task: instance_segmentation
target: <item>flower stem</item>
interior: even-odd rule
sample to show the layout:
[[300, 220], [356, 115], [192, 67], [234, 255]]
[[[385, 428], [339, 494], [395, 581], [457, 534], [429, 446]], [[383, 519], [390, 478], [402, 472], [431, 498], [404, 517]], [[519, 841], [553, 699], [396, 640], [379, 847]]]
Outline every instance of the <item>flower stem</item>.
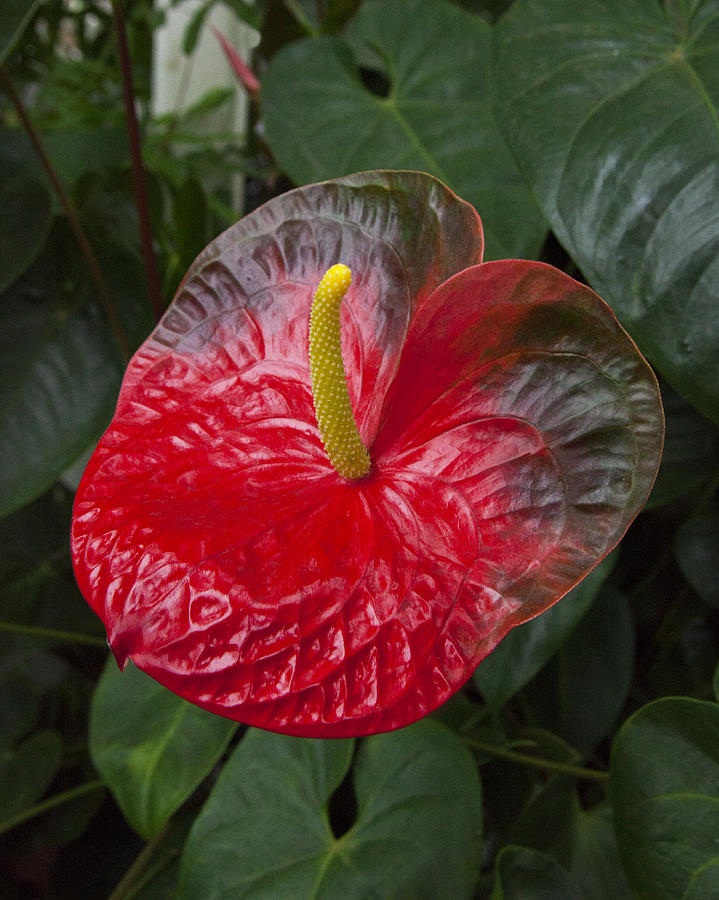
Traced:
[[148, 293], [153, 312], [157, 322], [161, 318], [164, 308], [161, 285], [154, 248], [140, 138], [135, 106], [135, 95], [131, 63], [124, 17], [120, 0], [112, 0], [112, 7], [122, 80], [126, 123], [133, 177], [133, 188], [140, 229], [141, 242]]
[[106, 647], [107, 643], [103, 637], [74, 632], [13, 623], [0, 621], [0, 631], [13, 633], [24, 634], [29, 636], [59, 641], [66, 643], [84, 644], [89, 646]]
[[109, 896], [107, 900], [130, 900], [144, 884], [142, 877], [156, 851], [166, 838], [173, 822], [168, 822], [153, 839], [148, 842]]
[[567, 775], [583, 780], [591, 780], [601, 782], [607, 781], [610, 777], [608, 772], [586, 768], [544, 758], [529, 755], [497, 746], [472, 738], [461, 738], [467, 745], [488, 755], [504, 759], [524, 766]]
[[24, 105], [13, 84], [5, 65], [0, 62], [0, 76], [5, 90], [33, 146], [66, 216], [80, 251], [86, 262], [90, 276], [125, 363], [130, 359], [129, 343], [106, 281], [103, 275], [96, 255], [81, 224], [73, 202], [61, 182], [45, 151], [39, 136], [26, 111]]
[[34, 805], [0, 823], [0, 835], [37, 816], [41, 815], [50, 810], [87, 794], [104, 788], [104, 781], [97, 779], [77, 786]]

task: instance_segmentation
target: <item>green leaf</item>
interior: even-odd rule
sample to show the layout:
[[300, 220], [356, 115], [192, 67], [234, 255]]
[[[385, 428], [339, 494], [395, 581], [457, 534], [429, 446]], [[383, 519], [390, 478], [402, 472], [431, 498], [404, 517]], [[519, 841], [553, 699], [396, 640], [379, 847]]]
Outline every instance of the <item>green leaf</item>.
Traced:
[[537, 850], [518, 846], [508, 846], [501, 851], [496, 863], [494, 888], [490, 900], [560, 900], [584, 900], [584, 895], [580, 892], [570, 876], [552, 857]]
[[0, 7], [0, 63], [2, 63], [22, 33], [39, 4], [39, 0], [4, 0]]
[[207, 712], [177, 697], [131, 664], [121, 674], [114, 660], [110, 657], [96, 689], [91, 708], [89, 742], [92, 759], [131, 826], [146, 839], [154, 836], [207, 775], [224, 751], [237, 726], [232, 722]]
[[719, 825], [719, 706], [713, 703], [683, 698], [664, 698], [642, 708], [624, 724], [614, 743], [611, 760], [611, 785], [618, 843], [628, 881], [637, 900], [711, 900], [719, 895], [719, 851], [717, 844]]
[[0, 753], [0, 825], [33, 804], [44, 794], [60, 768], [62, 753], [62, 739], [56, 731], [41, 731], [33, 734], [12, 749], [8, 749]]
[[719, 557], [719, 513], [691, 518], [684, 522], [677, 532], [675, 539], [675, 554], [683, 574], [703, 601], [713, 607], [719, 607], [719, 580], [717, 576], [717, 561]]
[[16, 157], [15, 153], [0, 139], [0, 169], [2, 173], [0, 180], [0, 292], [5, 291], [28, 267], [39, 254], [47, 239], [52, 219], [52, 206], [48, 191], [31, 166]]
[[710, 479], [719, 470], [719, 429], [664, 383], [661, 387], [666, 421], [665, 443], [661, 463], [656, 481], [646, 507], [656, 507], [685, 495]]
[[504, 704], [530, 681], [558, 650], [590, 606], [614, 566], [615, 556], [610, 556], [600, 564], [566, 596], [540, 616], [513, 629], [502, 642], [479, 666], [473, 676], [476, 685], [493, 711], [497, 712]]
[[613, 823], [612, 809], [608, 806], [601, 806], [587, 811], [578, 809], [574, 821], [574, 838], [568, 870], [579, 888], [583, 900], [631, 900], [632, 895], [627, 884], [617, 846]]
[[661, 3], [652, 0], [584, 0], [518, 0], [499, 23], [497, 73], [501, 125], [510, 147], [558, 237], [591, 284], [610, 304], [643, 350], [670, 383], [708, 416], [719, 422], [719, 319], [716, 315], [716, 286], [719, 274], [719, 0]]
[[602, 592], [581, 620], [569, 639], [560, 649], [552, 664], [541, 673], [531, 692], [531, 697], [543, 710], [543, 721], [587, 757], [610, 731], [622, 709], [632, 682], [634, 654], [634, 629], [626, 598], [616, 590], [609, 589]]
[[356, 822], [339, 838], [333, 834], [327, 812], [328, 799], [342, 781], [351, 763], [352, 740], [326, 741], [284, 737], [250, 730], [226, 765], [186, 844], [181, 868], [179, 900], [219, 900], [223, 898], [325, 898], [412, 897], [416, 898], [471, 897], [479, 872], [481, 805], [478, 776], [470, 755], [458, 739], [441, 724], [427, 719], [403, 730], [367, 738], [361, 745], [354, 768], [354, 785], [358, 810]]
[[[441, 0], [429, 4], [416, 0], [395, 0], [392, 4], [368, 0], [344, 32], [344, 38], [307, 39], [291, 44], [274, 57], [263, 79], [261, 96], [268, 141], [281, 166], [296, 183], [311, 182], [373, 168], [416, 169], [434, 174], [478, 210], [484, 222], [487, 257], [533, 256], [539, 251], [545, 232], [545, 223], [506, 149], [494, 119], [490, 72], [491, 31], [487, 23]], [[367, 81], [390, 82], [387, 97], [376, 94], [362, 81], [362, 69]]]

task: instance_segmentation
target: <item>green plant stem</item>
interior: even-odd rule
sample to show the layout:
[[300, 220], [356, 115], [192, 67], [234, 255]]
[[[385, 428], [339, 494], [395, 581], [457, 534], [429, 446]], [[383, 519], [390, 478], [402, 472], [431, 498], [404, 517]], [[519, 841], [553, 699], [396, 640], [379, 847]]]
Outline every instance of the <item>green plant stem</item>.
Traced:
[[540, 757], [536, 757], [493, 745], [473, 738], [461, 738], [470, 747], [495, 757], [502, 758], [520, 765], [571, 776], [583, 780], [589, 780], [601, 782], [607, 781], [610, 777], [608, 772], [585, 768]]
[[165, 839], [171, 827], [171, 822], [168, 822], [153, 839], [148, 842], [109, 896], [107, 900], [127, 900], [134, 895], [136, 887], [140, 886], [139, 884], [155, 853]]
[[94, 250], [81, 224], [73, 202], [61, 182], [43, 147], [38, 133], [29, 117], [4, 64], [0, 63], [0, 80], [31, 142], [61, 206], [66, 216], [80, 251], [85, 260], [92, 281], [125, 363], [130, 357], [129, 343], [112, 297], [110, 290], [104, 277]]
[[132, 168], [134, 197], [139, 221], [141, 244], [149, 299], [155, 317], [158, 322], [164, 312], [164, 306], [160, 281], [154, 247], [140, 137], [135, 107], [135, 95], [130, 56], [123, 12], [119, 0], [112, 0], [112, 8], [123, 88], [126, 124]]
[[13, 623], [0, 621], [0, 631], [23, 634], [33, 637], [61, 641], [67, 643], [76, 643], [106, 648], [107, 642], [103, 637], [74, 632]]
[[84, 795], [104, 788], [104, 781], [97, 779], [83, 784], [49, 798], [11, 817], [0, 823], [0, 835], [15, 827], [56, 807], [72, 801]]

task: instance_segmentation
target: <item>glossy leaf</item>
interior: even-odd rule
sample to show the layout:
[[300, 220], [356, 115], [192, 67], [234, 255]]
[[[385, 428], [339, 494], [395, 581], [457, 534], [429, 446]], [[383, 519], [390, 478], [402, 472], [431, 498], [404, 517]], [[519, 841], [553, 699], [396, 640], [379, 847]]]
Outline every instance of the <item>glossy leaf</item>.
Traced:
[[716, 126], [719, 103], [719, 2], [662, 3], [651, 0], [586, 0], [518, 0], [503, 18], [497, 32], [498, 61], [496, 79], [500, 95], [499, 120], [510, 147], [556, 233], [591, 285], [606, 299], [656, 367], [675, 388], [713, 420], [719, 421], [719, 321], [716, 316], [716, 283], [719, 276], [719, 133]]
[[182, 900], [253, 898], [364, 898], [376, 896], [431, 898], [446, 896], [459, 899], [472, 896], [479, 870], [481, 815], [480, 784], [472, 758], [459, 740], [439, 723], [427, 721], [395, 733], [368, 738], [360, 747], [352, 774], [357, 804], [357, 819], [343, 836], [334, 837], [328, 818], [328, 800], [349, 769], [354, 743], [305, 740], [250, 731], [233, 754], [190, 834], [183, 856], [178, 897]]
[[[121, 666], [129, 658], [172, 690], [215, 712], [252, 724], [305, 736], [347, 736], [391, 729], [425, 716], [464, 684], [480, 661], [511, 628], [544, 610], [571, 589], [615, 545], [646, 498], [656, 471], [662, 438], [662, 417], [654, 378], [606, 306], [592, 292], [550, 266], [517, 260], [474, 265], [482, 249], [475, 211], [426, 174], [377, 172], [298, 189], [265, 205], [220, 236], [198, 257], [167, 315], [129, 365], [114, 420], [87, 467], [76, 498], [72, 539], [76, 574], [83, 594], [107, 625], [111, 645]], [[356, 273], [342, 310], [348, 380], [358, 428], [374, 462], [370, 477], [349, 483], [336, 474], [320, 443], [310, 392], [307, 340], [311, 296], [325, 270], [340, 259]]]
[[682, 572], [703, 601], [712, 607], [719, 607], [719, 580], [717, 576], [717, 561], [719, 557], [719, 514], [712, 514], [688, 519], [684, 522], [676, 534], [675, 543], [675, 553]]
[[0, 63], [2, 63], [15, 44], [41, 0], [4, 0], [0, 8]]
[[674, 900], [679, 896], [691, 900], [709, 900], [719, 895], [719, 856], [716, 839], [719, 829], [719, 710], [717, 704], [681, 698], [664, 698], [642, 708], [625, 723], [614, 742], [611, 767], [613, 805], [619, 846], [628, 880], [634, 894], [640, 900]]
[[209, 772], [223, 752], [234, 731], [234, 724], [205, 712], [173, 695], [143, 673], [131, 666], [121, 674], [111, 657], [96, 688], [91, 710], [89, 744], [93, 761], [110, 789], [131, 826], [143, 837], [150, 838], [158, 832]]
[[614, 566], [615, 558], [609, 558], [599, 565], [559, 603], [542, 615], [511, 631], [491, 655], [481, 662], [474, 674], [474, 681], [491, 708], [496, 712], [531, 680], [556, 653], [588, 610]]
[[[490, 72], [491, 30], [485, 21], [441, 0], [429, 4], [420, 0], [368, 0], [344, 32], [343, 38], [321, 38], [294, 42], [275, 56], [263, 78], [261, 100], [268, 141], [283, 169], [299, 184], [378, 167], [421, 170], [434, 174], [478, 209], [485, 225], [488, 258], [536, 255], [547, 231], [544, 219], [509, 155], [494, 119]], [[371, 78], [388, 80], [387, 96], [373, 92], [368, 82]]]

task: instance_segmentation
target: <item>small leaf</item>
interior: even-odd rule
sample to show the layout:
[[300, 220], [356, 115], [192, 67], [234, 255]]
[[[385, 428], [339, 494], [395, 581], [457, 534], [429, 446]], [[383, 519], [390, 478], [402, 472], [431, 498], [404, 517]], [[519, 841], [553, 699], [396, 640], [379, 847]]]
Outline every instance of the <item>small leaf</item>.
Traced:
[[[294, 42], [275, 56], [263, 78], [261, 99], [269, 144], [284, 170], [297, 183], [315, 181], [372, 168], [415, 169], [432, 173], [477, 208], [484, 222], [488, 258], [536, 255], [546, 232], [544, 221], [508, 153], [494, 118], [490, 74], [491, 30], [485, 21], [441, 0], [428, 4], [419, 0], [395, 0], [391, 3], [366, 1], [343, 34], [345, 39], [323, 37]], [[390, 83], [388, 96], [378, 95], [362, 81], [362, 67], [379, 72]]]
[[56, 731], [40, 731], [34, 733], [12, 749], [8, 749], [0, 753], [0, 825], [33, 804], [44, 794], [60, 768], [62, 752], [62, 738]]
[[458, 899], [471, 897], [479, 871], [481, 805], [478, 777], [470, 755], [460, 741], [438, 722], [424, 721], [397, 732], [371, 737], [362, 743], [355, 765], [354, 782], [358, 811], [356, 823], [338, 839], [332, 834], [327, 813], [328, 799], [343, 779], [351, 761], [353, 740], [326, 741], [283, 737], [260, 731], [249, 731], [225, 767], [186, 844], [181, 868], [179, 900], [239, 900], [243, 898], [338, 898], [398, 897], [433, 898], [444, 896]]
[[515, 628], [489, 656], [481, 662], [473, 677], [475, 683], [492, 709], [497, 711], [532, 679], [557, 651], [589, 608], [615, 564], [616, 557], [610, 557], [601, 563], [578, 585], [567, 595], [544, 614]]
[[611, 761], [611, 780], [616, 832], [627, 878], [635, 896], [641, 900], [675, 900], [679, 897], [695, 900], [711, 900], [719, 895], [719, 853], [716, 840], [719, 829], [719, 709], [716, 704], [684, 698], [663, 698], [642, 708], [623, 725], [613, 745]]
[[206, 712], [177, 697], [130, 664], [122, 674], [111, 657], [96, 688], [91, 709], [89, 743], [92, 758], [131, 826], [146, 839], [154, 836], [201, 782], [224, 751], [235, 729], [235, 724]]
[[574, 837], [571, 855], [571, 861], [568, 869], [581, 891], [582, 900], [631, 900], [632, 895], [628, 887], [619, 855], [613, 824], [612, 809], [608, 806], [600, 806], [587, 811], [578, 809], [574, 821]]
[[40, 0], [4, 0], [0, 7], [0, 63], [2, 63], [17, 41], [34, 13], [39, 4]]
[[558, 900], [585, 900], [584, 896], [578, 889], [570, 875], [550, 856], [537, 850], [518, 846], [507, 846], [499, 854], [496, 865], [494, 889], [491, 896], [491, 900]]
[[675, 543], [675, 554], [683, 574], [704, 602], [713, 607], [719, 607], [719, 580], [717, 576], [717, 561], [719, 557], [719, 514], [712, 514], [690, 519], [684, 522], [676, 534]]

